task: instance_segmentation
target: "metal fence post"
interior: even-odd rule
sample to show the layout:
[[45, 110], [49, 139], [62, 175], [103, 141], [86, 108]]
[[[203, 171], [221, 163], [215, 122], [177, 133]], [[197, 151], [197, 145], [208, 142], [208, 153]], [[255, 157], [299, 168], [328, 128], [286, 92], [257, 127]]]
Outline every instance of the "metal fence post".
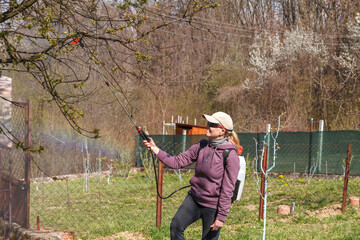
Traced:
[[312, 140], [313, 124], [313, 118], [311, 118], [310, 121], [310, 125], [309, 140], [309, 154], [308, 169], [308, 173], [310, 176], [311, 172], [312, 158]]
[[[260, 130], [258, 126], [257, 129], [257, 141], [256, 139], [258, 145], [260, 142]], [[259, 171], [257, 172], [261, 171], [261, 166], [258, 162], [256, 171]], [[260, 155], [261, 151], [260, 148], [259, 148], [257, 153], [255, 153]], [[256, 161], [258, 161], [257, 159]]]
[[[24, 228], [29, 228], [30, 224], [30, 176], [31, 172], [30, 165], [30, 160], [31, 158], [30, 151], [27, 151], [25, 155], [25, 182], [26, 198], [25, 202], [26, 206], [25, 214], [24, 218], [25, 222]], [[32, 113], [31, 104], [29, 100], [25, 109], [26, 134], [26, 147], [28, 150], [31, 146], [31, 133]]]
[[[4, 220], [4, 240], [8, 235], [10, 236], [11, 231], [12, 233], [12, 165], [11, 152], [11, 148], [9, 148], [9, 181], [9, 194], [8, 209], [9, 225], [8, 234], [6, 231], [6, 225]], [[10, 237], [9, 238], [10, 240]]]
[[186, 130], [183, 130], [182, 133], [182, 152], [185, 152], [186, 150], [186, 137], [187, 133]]
[[320, 120], [319, 123], [319, 147], [318, 164], [318, 173], [322, 172], [321, 171], [322, 160], [323, 144], [323, 136], [324, 124], [324, 120]]

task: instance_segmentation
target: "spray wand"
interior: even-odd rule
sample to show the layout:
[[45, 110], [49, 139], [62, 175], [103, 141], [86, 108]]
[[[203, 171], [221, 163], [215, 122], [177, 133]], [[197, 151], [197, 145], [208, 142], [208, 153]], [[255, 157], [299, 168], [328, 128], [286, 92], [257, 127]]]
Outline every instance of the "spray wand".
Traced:
[[[106, 84], [109, 88], [120, 104], [133, 124], [136, 128], [137, 131], [143, 140], [150, 142], [150, 140], [149, 138], [141, 127], [137, 126], [135, 122], [126, 109], [109, 84], [103, 75], [101, 75], [103, 78]], [[172, 193], [165, 197], [161, 196], [158, 189], [158, 181], [157, 174], [156, 170], [155, 157], [152, 151], [150, 149], [149, 151], [151, 152], [154, 170], [155, 176], [156, 186], [157, 190], [157, 194], [161, 199], [165, 199], [169, 198], [178, 191], [184, 189], [188, 187], [190, 187], [190, 185], [185, 186], [178, 189], [172, 192]]]
[[[137, 126], [135, 122], [126, 109], [122, 103], [113, 90], [109, 83], [106, 79], [101, 73], [101, 72], [96, 63], [94, 63], [95, 66], [103, 79], [117, 100], [120, 104], [127, 115], [133, 124], [136, 128], [137, 131], [143, 140], [150, 142], [150, 140], [144, 131], [141, 127]], [[85, 50], [83, 51], [87, 52], [91, 53], [91, 51], [86, 49], [81, 37], [77, 36], [75, 36], [72, 41], [71, 43], [74, 45], [80, 44], [79, 45]], [[101, 62], [100, 61], [95, 54], [92, 53], [91, 55], [99, 62]]]
[[[131, 116], [128, 112], [125, 107], [117, 96], [116, 94], [109, 83], [103, 75], [97, 65], [94, 63], [97, 69], [104, 81], [115, 97], [120, 104], [123, 109], [127, 115], [128, 117], [135, 127], [138, 133], [141, 137], [142, 139], [148, 141], [146, 142], [150, 142], [150, 140], [148, 136], [147, 136], [145, 132], [141, 127], [137, 126], [135, 122]], [[150, 150], [149, 150], [152, 156], [153, 165], [155, 178], [156, 183], [157, 195], [162, 199], [167, 199], [180, 190], [190, 187], [192, 185], [188, 185], [180, 188], [172, 192], [172, 193], [165, 197], [161, 196], [159, 192], [158, 185], [159, 185], [158, 182], [157, 174], [156, 170], [155, 157], [152, 151]], [[84, 46], [80, 40], [80, 44], [82, 48], [86, 51], [85, 47]], [[97, 59], [98, 60], [96, 56], [92, 55]]]
[[[133, 124], [135, 126], [138, 133], [141, 137], [142, 139], [147, 141], [150, 142], [150, 140], [149, 138], [141, 127], [137, 126], [135, 122], [126, 109], [113, 90], [110, 85], [104, 77], [104, 80], [106, 84], [109, 88], [118, 101], [129, 118]], [[102, 75], [101, 75], [102, 77], [104, 76]]]
[[[103, 78], [106, 84], [109, 88], [120, 104], [133, 124], [136, 128], [137, 131], [143, 140], [150, 142], [150, 140], [149, 138], [141, 127], [137, 126], [135, 122], [126, 109], [113, 90], [110, 85], [103, 76], [104, 75], [101, 75]], [[169, 195], [165, 197], [161, 196], [158, 189], [158, 181], [157, 174], [156, 170], [155, 157], [152, 151], [150, 149], [149, 151], [151, 152], [154, 170], [155, 176], [156, 186], [157, 190], [157, 194], [161, 199], [165, 199], [169, 198], [175, 193], [180, 190], [181, 190], [191, 186], [189, 185], [185, 186], [178, 189], [173, 192]]]

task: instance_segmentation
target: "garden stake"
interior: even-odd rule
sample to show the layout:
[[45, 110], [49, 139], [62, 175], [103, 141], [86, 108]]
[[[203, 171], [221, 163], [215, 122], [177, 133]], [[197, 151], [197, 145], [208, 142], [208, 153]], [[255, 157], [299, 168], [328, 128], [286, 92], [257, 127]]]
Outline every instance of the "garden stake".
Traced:
[[327, 160], [325, 163], [326, 174], [326, 178], [327, 180], [328, 171], [327, 164]]
[[37, 217], [37, 229], [39, 232], [40, 228], [40, 220], [38, 215]]
[[262, 218], [263, 220], [264, 206], [265, 188], [265, 173], [267, 169], [267, 160], [268, 146], [266, 146], [264, 150], [263, 161], [263, 167], [262, 165], [263, 172], [261, 175], [261, 193], [260, 198], [259, 215], [259, 222]]
[[345, 175], [344, 184], [343, 195], [342, 208], [342, 212], [344, 212], [345, 211], [347, 195], [348, 182], [349, 178], [349, 170], [350, 166], [351, 154], [352, 145], [350, 143], [348, 146], [347, 156], [346, 165]]
[[159, 193], [157, 197], [157, 202], [156, 219], [156, 224], [157, 228], [160, 228], [161, 226], [162, 208], [162, 199], [159, 197], [162, 196], [163, 182], [163, 164], [160, 160], [159, 162], [158, 167], [158, 193]]
[[294, 172], [293, 181], [293, 185], [295, 185], [296, 171], [296, 163], [294, 163]]

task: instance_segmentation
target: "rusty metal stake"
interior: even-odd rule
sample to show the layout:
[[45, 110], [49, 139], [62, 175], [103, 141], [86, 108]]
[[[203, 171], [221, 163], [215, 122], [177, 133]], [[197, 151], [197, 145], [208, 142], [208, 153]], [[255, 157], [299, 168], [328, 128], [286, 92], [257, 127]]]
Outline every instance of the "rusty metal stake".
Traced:
[[348, 147], [346, 163], [345, 175], [344, 184], [343, 195], [342, 208], [342, 212], [344, 212], [345, 211], [347, 195], [348, 184], [349, 176], [350, 163], [351, 157], [351, 153], [352, 145], [350, 144], [349, 143]]
[[158, 189], [157, 202], [156, 219], [156, 227], [159, 228], [161, 227], [162, 209], [162, 199], [159, 197], [162, 196], [163, 182], [163, 164], [160, 160], [159, 162], [158, 167]]
[[262, 218], [263, 219], [264, 210], [264, 206], [265, 188], [265, 177], [264, 173], [266, 173], [267, 169], [267, 160], [268, 146], [266, 146], [264, 150], [263, 161], [261, 177], [261, 193], [260, 198], [259, 215], [259, 222]]
[[37, 230], [40, 231], [40, 219], [38, 215], [37, 218]]

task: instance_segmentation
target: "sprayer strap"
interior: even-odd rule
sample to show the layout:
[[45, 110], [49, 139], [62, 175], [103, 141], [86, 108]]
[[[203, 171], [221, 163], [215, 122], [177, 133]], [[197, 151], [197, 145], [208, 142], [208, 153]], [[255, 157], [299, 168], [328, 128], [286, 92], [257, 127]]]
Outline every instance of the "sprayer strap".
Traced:
[[[224, 170], [226, 166], [226, 161], [228, 157], [230, 152], [236, 149], [230, 148], [224, 150], [222, 156], [223, 154], [223, 158]], [[199, 156], [199, 152], [205, 147], [208, 145], [208, 140], [204, 139], [200, 141], [200, 146], [197, 154], [197, 158]]]

